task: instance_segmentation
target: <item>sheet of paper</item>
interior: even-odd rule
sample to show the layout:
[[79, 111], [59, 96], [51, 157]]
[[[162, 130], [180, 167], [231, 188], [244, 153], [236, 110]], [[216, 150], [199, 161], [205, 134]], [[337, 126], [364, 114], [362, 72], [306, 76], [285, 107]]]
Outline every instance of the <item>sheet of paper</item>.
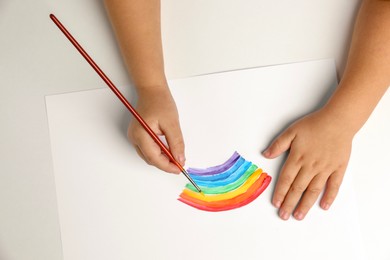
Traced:
[[46, 98], [55, 176], [62, 241], [65, 260], [150, 259], [168, 260], [201, 259], [364, 259], [364, 249], [362, 245], [355, 200], [350, 178], [347, 174], [338, 197], [330, 211], [325, 212], [316, 205], [304, 221], [300, 222], [292, 219], [286, 222], [279, 219], [276, 211], [270, 202], [272, 193], [283, 158], [268, 161], [259, 154], [279, 132], [291, 122], [317, 108], [329, 95], [336, 85], [335, 65], [332, 59], [234, 71], [169, 81], [180, 112], [180, 119], [186, 144], [187, 166], [201, 168], [221, 164], [236, 150], [274, 178], [269, 187], [251, 204], [235, 210], [222, 212], [208, 212], [197, 210], [176, 200], [187, 182], [184, 177], [164, 173], [146, 164], [138, 157], [126, 138], [125, 130], [130, 115], [109, 89], [102, 89], [50, 96]]

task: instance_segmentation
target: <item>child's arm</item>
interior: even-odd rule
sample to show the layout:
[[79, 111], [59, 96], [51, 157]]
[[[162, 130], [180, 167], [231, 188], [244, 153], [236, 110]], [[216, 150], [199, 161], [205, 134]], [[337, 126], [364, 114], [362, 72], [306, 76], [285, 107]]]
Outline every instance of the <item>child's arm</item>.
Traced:
[[338, 88], [324, 107], [318, 111], [303, 118], [293, 124], [277, 138], [263, 154], [268, 158], [275, 158], [290, 148], [290, 152], [281, 172], [273, 196], [273, 204], [279, 208], [279, 214], [281, 218], [287, 220], [294, 210], [294, 218], [303, 219], [318, 197], [321, 191], [325, 188], [325, 192], [319, 205], [326, 210], [331, 206], [338, 192], [349, 160], [352, 140], [354, 136], [366, 121], [375, 107], [390, 85], [390, 0], [364, 0], [361, 6], [355, 26], [347, 66]]
[[[105, 0], [105, 4], [118, 40], [124, 58], [131, 76], [136, 88], [138, 96], [137, 110], [156, 134], [165, 134], [170, 150], [175, 157], [183, 166], [185, 161], [183, 137], [180, 128], [176, 106], [168, 87], [164, 71], [163, 55], [161, 39], [160, 18], [160, 0]], [[168, 159], [136, 120], [132, 120], [128, 129], [128, 137], [135, 147], [139, 155], [148, 163], [168, 172], [179, 173], [180, 171], [174, 164], [170, 163]]]

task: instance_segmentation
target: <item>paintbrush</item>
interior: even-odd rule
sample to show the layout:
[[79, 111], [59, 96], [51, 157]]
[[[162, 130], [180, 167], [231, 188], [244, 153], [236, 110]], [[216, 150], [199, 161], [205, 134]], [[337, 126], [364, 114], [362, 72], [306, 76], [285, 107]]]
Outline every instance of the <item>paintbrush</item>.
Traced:
[[152, 138], [160, 147], [173, 164], [174, 163], [187, 178], [198, 191], [201, 192], [201, 190], [198, 186], [192, 179], [182, 165], [177, 161], [169, 150], [148, 125], [122, 94], [117, 88], [93, 60], [75, 39], [62, 24], [53, 14], [49, 14], [52, 20], [74, 46], [86, 60], [98, 74], [103, 80], [119, 99], [126, 107]]

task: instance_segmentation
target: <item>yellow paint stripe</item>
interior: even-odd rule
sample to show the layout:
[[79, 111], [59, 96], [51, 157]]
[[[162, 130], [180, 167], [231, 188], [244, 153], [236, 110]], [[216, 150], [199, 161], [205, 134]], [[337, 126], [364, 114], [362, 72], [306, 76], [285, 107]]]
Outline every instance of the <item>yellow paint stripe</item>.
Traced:
[[192, 197], [203, 201], [210, 202], [224, 200], [233, 198], [237, 196], [246, 192], [260, 176], [262, 172], [262, 169], [258, 169], [250, 176], [244, 184], [237, 189], [230, 192], [224, 194], [210, 195], [206, 195], [202, 193], [199, 193], [186, 189], [182, 192], [188, 195]]

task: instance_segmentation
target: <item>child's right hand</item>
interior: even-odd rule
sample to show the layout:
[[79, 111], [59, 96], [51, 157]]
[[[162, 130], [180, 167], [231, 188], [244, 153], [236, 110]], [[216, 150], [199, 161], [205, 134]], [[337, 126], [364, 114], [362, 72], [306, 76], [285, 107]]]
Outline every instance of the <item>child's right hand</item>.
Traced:
[[[185, 162], [184, 147], [184, 143], [179, 122], [178, 112], [173, 98], [167, 86], [144, 89], [137, 89], [138, 95], [138, 101], [136, 109], [153, 131], [158, 135], [164, 135], [168, 143], [169, 149], [177, 161], [183, 166]], [[127, 134], [130, 141], [134, 146], [137, 152], [142, 159], [149, 164], [169, 173], [180, 173], [180, 171], [175, 164], [172, 163], [146, 131], [138, 122], [137, 120], [131, 120], [129, 125]]]

